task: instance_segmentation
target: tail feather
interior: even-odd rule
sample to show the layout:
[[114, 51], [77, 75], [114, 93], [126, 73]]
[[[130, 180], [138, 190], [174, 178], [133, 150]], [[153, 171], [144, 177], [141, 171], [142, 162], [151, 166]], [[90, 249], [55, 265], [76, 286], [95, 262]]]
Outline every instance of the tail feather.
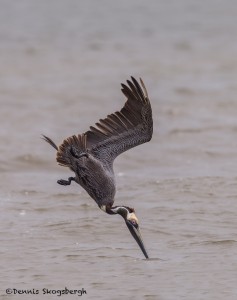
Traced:
[[56, 144], [48, 137], [44, 135], [41, 136], [43, 136], [42, 139], [46, 141], [48, 143], [54, 148], [58, 151], [58, 148]]
[[57, 157], [56, 159], [59, 165], [70, 167], [72, 166], [72, 158], [74, 161], [73, 153], [79, 155], [83, 152], [87, 151], [86, 150], [86, 135], [84, 134], [79, 134], [78, 136], [74, 135], [64, 140], [62, 144], [60, 145], [57, 153]]

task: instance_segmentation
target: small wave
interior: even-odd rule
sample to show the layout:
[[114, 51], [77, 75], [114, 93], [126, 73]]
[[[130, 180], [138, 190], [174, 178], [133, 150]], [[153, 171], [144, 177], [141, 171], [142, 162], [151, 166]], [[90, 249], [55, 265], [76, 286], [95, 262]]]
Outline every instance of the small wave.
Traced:
[[64, 257], [71, 259], [76, 259], [80, 257], [82, 255], [76, 254], [69, 254]]
[[37, 194], [39, 194], [39, 192], [35, 190], [24, 190], [26, 189], [19, 191], [18, 193], [25, 196], [26, 194], [28, 196], [29, 194], [29, 196]]
[[166, 261], [164, 259], [158, 258], [149, 258], [147, 259], [141, 259], [147, 261], [149, 262], [150, 261]]
[[235, 240], [218, 240], [214, 241], [207, 241], [202, 244], [211, 245], [229, 245], [237, 243], [237, 241]]
[[42, 163], [46, 165], [49, 164], [44, 160], [43, 160], [37, 156], [30, 154], [23, 154], [25, 155], [20, 155], [15, 157], [14, 160], [18, 162], [22, 162], [31, 163], [39, 165], [42, 165]]
[[81, 192], [79, 189], [78, 192], [74, 193], [68, 193], [67, 191], [64, 193], [57, 193], [52, 195], [52, 198], [61, 199], [69, 198], [71, 199], [76, 197], [77, 199], [79, 194], [80, 196]]
[[62, 222], [54, 223], [49, 223], [44, 225], [44, 227], [51, 227], [52, 228], [57, 227], [61, 227], [66, 225], [70, 225], [72, 223], [68, 221], [60, 221]]
[[189, 88], [185, 87], [179, 87], [175, 89], [175, 92], [182, 95], [189, 95], [187, 96], [191, 95], [194, 95], [195, 93], [195, 91]]
[[[16, 156], [9, 160], [8, 161], [6, 165], [7, 170], [16, 169], [25, 169], [23, 170], [31, 169], [37, 167], [37, 170], [42, 169], [47, 169], [49, 165], [49, 162], [38, 157], [30, 154], [24, 154], [26, 155], [22, 155]], [[5, 166], [4, 165], [4, 168], [3, 172], [5, 170]]]

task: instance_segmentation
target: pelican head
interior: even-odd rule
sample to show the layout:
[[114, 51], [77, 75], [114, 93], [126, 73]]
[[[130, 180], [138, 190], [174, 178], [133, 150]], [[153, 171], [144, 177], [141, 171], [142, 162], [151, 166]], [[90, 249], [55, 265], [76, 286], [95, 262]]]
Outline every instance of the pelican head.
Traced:
[[138, 218], [136, 217], [134, 209], [126, 206], [117, 206], [111, 208], [111, 212], [114, 214], [119, 214], [123, 217], [128, 228], [130, 232], [138, 244], [143, 253], [146, 258], [149, 258], [143, 242], [141, 234], [139, 229]]

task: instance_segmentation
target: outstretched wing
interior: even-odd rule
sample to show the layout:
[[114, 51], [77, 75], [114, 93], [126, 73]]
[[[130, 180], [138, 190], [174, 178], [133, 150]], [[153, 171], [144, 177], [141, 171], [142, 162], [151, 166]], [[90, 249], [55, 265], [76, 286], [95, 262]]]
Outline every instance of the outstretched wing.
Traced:
[[97, 124], [96, 122], [96, 127], [91, 126], [89, 131], [85, 133], [87, 140], [87, 147], [90, 153], [100, 160], [105, 164], [111, 164], [116, 157], [127, 150], [143, 143], [150, 141], [153, 131], [152, 111], [146, 88], [141, 78], [140, 81], [140, 85], [135, 78], [131, 77], [132, 81], [127, 80], [127, 85], [122, 84], [122, 91], [127, 98], [127, 100], [124, 106], [121, 110], [109, 115], [105, 119], [101, 119]]

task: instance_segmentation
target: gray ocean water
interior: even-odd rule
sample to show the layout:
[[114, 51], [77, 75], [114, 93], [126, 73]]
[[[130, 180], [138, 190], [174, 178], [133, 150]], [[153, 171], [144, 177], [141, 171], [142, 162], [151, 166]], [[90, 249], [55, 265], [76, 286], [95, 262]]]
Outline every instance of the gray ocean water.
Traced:
[[[237, 2], [212, 0], [202, 1], [152, 1], [132, 0], [128, 1], [24, 0], [6, 1], [0, 0], [0, 209], [1, 213], [0, 226], [0, 299], [77, 299], [79, 294], [59, 295], [58, 290], [86, 290], [83, 299], [109, 299], [208, 300], [237, 299], [237, 184], [237, 80]], [[55, 164], [55, 151], [40, 139], [41, 133], [50, 136], [57, 144], [70, 135], [84, 132], [99, 119], [121, 108], [125, 101], [119, 85], [131, 76], [143, 78], [148, 90], [154, 117], [154, 135], [152, 141], [127, 152], [117, 159], [114, 167], [117, 180], [116, 205], [128, 205], [136, 210], [145, 244], [151, 259], [145, 260], [142, 253], [128, 231], [121, 216], [109, 216], [100, 211], [94, 201], [75, 183], [68, 187], [60, 186], [55, 181], [73, 175], [69, 170]], [[29, 290], [38, 294], [20, 295], [21, 290]], [[58, 294], [43, 294], [43, 288], [47, 290]], [[16, 289], [8, 296], [6, 288]]]

